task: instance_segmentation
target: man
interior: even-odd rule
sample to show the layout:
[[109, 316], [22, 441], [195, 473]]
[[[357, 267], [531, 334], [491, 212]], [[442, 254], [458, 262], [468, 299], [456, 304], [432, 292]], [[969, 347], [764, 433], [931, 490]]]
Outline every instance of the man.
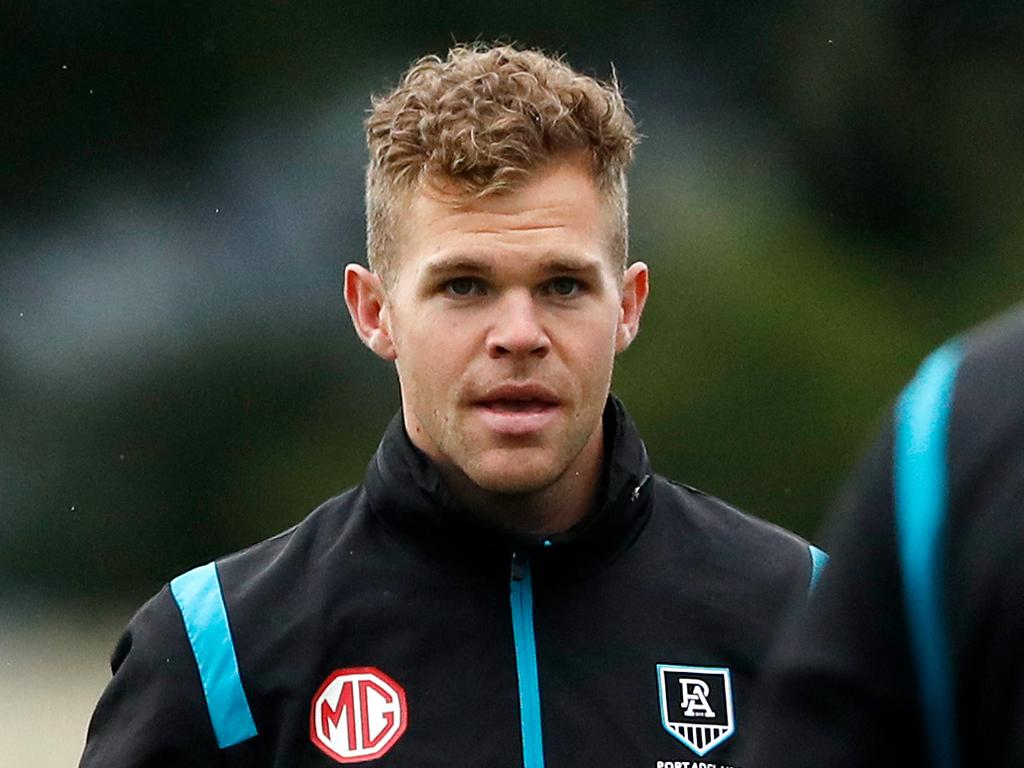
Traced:
[[806, 543], [693, 490], [652, 475], [643, 445], [621, 403], [609, 394], [613, 360], [637, 334], [648, 290], [648, 267], [627, 262], [626, 174], [638, 136], [619, 92], [535, 51], [477, 47], [419, 60], [393, 92], [376, 101], [368, 121], [367, 217], [369, 268], [348, 266], [344, 294], [356, 331], [368, 348], [397, 367], [403, 407], [388, 429], [361, 485], [322, 506], [297, 527], [267, 542], [180, 576], [138, 612], [113, 656], [114, 678], [93, 716], [83, 766], [199, 765], [309, 766], [364, 762], [385, 766], [687, 766], [700, 758], [725, 761], [746, 729], [751, 685], [786, 594], [808, 589], [813, 561]]
[[843, 496], [829, 541], [831, 560], [805, 612], [797, 609], [773, 652], [762, 711], [771, 712], [760, 725], [752, 764], [765, 768], [901, 765], [1016, 767], [1024, 765], [1024, 667], [1021, 650], [1024, 639], [1024, 361], [1024, 310], [1023, 306], [998, 321], [941, 348], [926, 361], [899, 400], [880, 437]]

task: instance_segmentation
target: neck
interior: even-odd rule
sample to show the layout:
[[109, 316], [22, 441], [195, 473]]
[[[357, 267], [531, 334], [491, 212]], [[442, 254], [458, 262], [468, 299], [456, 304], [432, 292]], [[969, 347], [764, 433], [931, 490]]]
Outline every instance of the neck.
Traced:
[[436, 465], [454, 499], [464, 508], [496, 525], [518, 533], [539, 536], [558, 534], [571, 528], [589, 514], [596, 506], [602, 473], [604, 446], [603, 427], [600, 423], [580, 453], [559, 477], [547, 487], [524, 493], [502, 493], [490, 491], [477, 485], [457, 467]]

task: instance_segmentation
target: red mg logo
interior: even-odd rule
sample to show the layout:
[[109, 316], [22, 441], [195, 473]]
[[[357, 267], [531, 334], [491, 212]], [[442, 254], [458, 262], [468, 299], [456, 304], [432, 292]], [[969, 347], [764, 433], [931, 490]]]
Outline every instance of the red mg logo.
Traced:
[[397, 741], [405, 731], [407, 723], [407, 711], [404, 691], [400, 685], [374, 666], [335, 670], [322, 685], [313, 700], [310, 718], [310, 738], [319, 749], [340, 763], [353, 763], [371, 760], [384, 755]]

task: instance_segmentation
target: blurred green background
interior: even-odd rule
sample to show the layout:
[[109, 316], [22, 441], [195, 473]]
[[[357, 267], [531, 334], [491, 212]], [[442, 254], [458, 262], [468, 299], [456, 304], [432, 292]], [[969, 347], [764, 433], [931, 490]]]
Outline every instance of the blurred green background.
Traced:
[[[926, 351], [951, 334], [1019, 300], [1024, 282], [1024, 19], [1016, 2], [941, 3], [545, 2], [330, 3], [314, 2], [14, 2], [0, 10], [4, 57], [0, 162], [0, 674], [25, 676], [26, 663], [12, 648], [51, 648], [31, 638], [68, 636], [57, 670], [78, 669], [96, 687], [105, 664], [80, 632], [108, 647], [135, 606], [177, 573], [290, 526], [324, 499], [357, 482], [398, 400], [393, 371], [359, 346], [343, 308], [343, 265], [363, 259], [361, 122], [371, 94], [385, 89], [422, 52], [444, 52], [453, 41], [503, 39], [562, 53], [578, 68], [608, 79], [614, 67], [645, 136], [631, 180], [632, 255], [651, 264], [653, 289], [641, 336], [619, 362], [615, 387], [638, 421], [657, 469], [810, 537], [880, 414]], [[72, 735], [77, 750], [87, 711]]]

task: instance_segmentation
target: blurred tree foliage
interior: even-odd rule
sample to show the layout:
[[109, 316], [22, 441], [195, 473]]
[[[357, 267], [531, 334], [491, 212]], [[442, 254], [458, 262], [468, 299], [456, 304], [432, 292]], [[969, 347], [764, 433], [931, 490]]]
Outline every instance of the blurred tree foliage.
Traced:
[[[333, 316], [321, 304], [272, 335], [273, 307], [262, 325], [240, 322], [229, 313], [172, 354], [150, 355], [143, 344], [131, 368], [38, 381], [17, 356], [19, 307], [30, 307], [47, 285], [24, 242], [66, 220], [68, 209], [92, 195], [97, 178], [136, 173], [167, 205], [200, 193], [182, 180], [202, 176], [232, 125], [296, 123], [334, 104], [344, 113], [337, 152], [321, 158], [349, 206], [331, 252], [322, 253], [337, 278], [358, 237], [358, 151], [360, 110], [416, 56], [463, 40], [505, 38], [566, 53], [572, 64], [607, 78], [612, 60], [646, 135], [632, 182], [633, 255], [652, 264], [654, 290], [640, 340], [621, 360], [615, 385], [637, 418], [659, 471], [694, 484], [809, 536], [874, 421], [925, 352], [944, 337], [1019, 299], [1024, 271], [1024, 103], [1021, 16], [1010, 3], [815, 3], [487, 2], [329, 4], [308, 2], [16, 3], [0, 9], [5, 49], [5, 86], [0, 267], [33, 274], [39, 286], [1, 294], [0, 391], [5, 428], [0, 438], [1, 595], [4, 600], [114, 595], [134, 602], [180, 570], [288, 527], [323, 499], [356, 482], [398, 400], [393, 374], [359, 347], [345, 324], [337, 288]], [[297, 167], [294, 188], [301, 191], [311, 170]]]

